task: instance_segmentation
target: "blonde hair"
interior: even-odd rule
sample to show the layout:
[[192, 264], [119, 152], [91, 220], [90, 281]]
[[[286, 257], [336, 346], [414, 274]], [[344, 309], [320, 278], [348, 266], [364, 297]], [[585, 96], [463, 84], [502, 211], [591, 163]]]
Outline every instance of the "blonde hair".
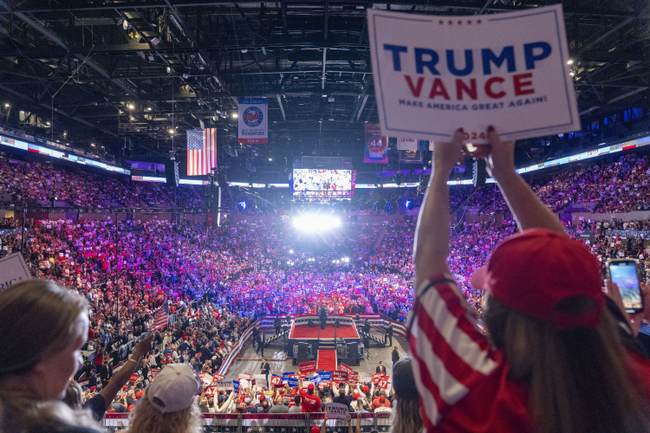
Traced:
[[66, 388], [65, 394], [62, 401], [67, 404], [70, 408], [75, 409], [81, 409], [83, 406], [83, 391], [81, 385], [74, 380], [70, 380]]
[[27, 280], [14, 285], [0, 293], [0, 345], [3, 349], [0, 353], [0, 379], [6, 375], [27, 373], [43, 356], [61, 349], [70, 344], [75, 337], [75, 327], [80, 316], [87, 313], [87, 301], [77, 293], [63, 288], [52, 281], [46, 280]]
[[5, 389], [2, 379], [25, 376], [44, 357], [63, 348], [72, 343], [76, 335], [76, 327], [80, 316], [87, 314], [87, 304], [84, 298], [72, 291], [62, 288], [52, 281], [38, 280], [28, 280], [14, 285], [0, 293], [0, 345], [3, 349], [0, 353], [0, 431], [20, 431], [46, 427], [53, 430], [58, 426], [71, 426], [92, 428], [102, 430], [92, 417], [89, 411], [72, 409], [62, 402], [56, 401], [39, 401], [37, 396], [26, 390]]
[[[512, 310], [490, 297], [485, 318], [492, 339], [496, 346], [502, 348], [511, 367], [510, 377], [529, 384], [529, 409], [535, 433], [633, 433], [650, 432], [649, 399], [635, 379], [628, 355], [621, 341], [616, 323], [608, 311], [603, 311], [600, 323], [594, 328], [557, 329], [552, 324], [536, 320]], [[560, 307], [567, 312], [577, 312], [589, 308], [588, 300], [574, 298]]]
[[180, 411], [168, 413], [160, 413], [150, 402], [146, 396], [139, 401], [130, 424], [128, 431], [130, 433], [202, 433], [201, 416], [198, 407], [194, 401], [189, 408]]
[[0, 390], [0, 431], [5, 432], [40, 430], [48, 429], [53, 431], [60, 427], [81, 427], [104, 431], [102, 427], [96, 422], [89, 410], [85, 409], [74, 410], [62, 401], [37, 402], [30, 398], [12, 393], [5, 393]]

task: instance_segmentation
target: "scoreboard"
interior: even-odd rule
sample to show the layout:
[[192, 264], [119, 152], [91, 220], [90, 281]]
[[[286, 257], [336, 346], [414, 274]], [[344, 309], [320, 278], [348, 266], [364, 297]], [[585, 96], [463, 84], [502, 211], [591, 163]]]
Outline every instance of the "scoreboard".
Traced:
[[354, 171], [349, 169], [330, 169], [296, 168], [293, 170], [292, 183], [292, 191], [294, 199], [302, 201], [317, 201], [350, 200], [353, 194], [355, 180]]

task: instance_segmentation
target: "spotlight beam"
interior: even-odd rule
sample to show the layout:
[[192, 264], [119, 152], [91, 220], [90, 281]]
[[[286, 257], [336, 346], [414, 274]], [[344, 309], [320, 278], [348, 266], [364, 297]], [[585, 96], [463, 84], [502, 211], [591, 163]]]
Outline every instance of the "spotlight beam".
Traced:
[[292, 221], [293, 227], [298, 231], [307, 234], [316, 234], [328, 232], [339, 228], [343, 225], [340, 217], [336, 215], [313, 213], [304, 213], [295, 216]]

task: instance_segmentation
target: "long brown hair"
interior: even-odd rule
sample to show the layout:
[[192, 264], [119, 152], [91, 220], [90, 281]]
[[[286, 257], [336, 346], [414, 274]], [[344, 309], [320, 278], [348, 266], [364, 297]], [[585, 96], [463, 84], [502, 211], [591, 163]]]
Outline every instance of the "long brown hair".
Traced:
[[420, 405], [418, 399], [401, 398], [397, 395], [395, 409], [393, 413], [393, 418], [390, 433], [419, 433], [423, 431], [423, 423], [419, 413]]
[[396, 403], [391, 426], [390, 433], [418, 433], [423, 431], [423, 422], [420, 415], [420, 407], [417, 389], [412, 369], [412, 360], [409, 358], [404, 358], [393, 364], [393, 387], [395, 391], [395, 395]]
[[[604, 311], [599, 324], [594, 329], [580, 328], [560, 330], [548, 323], [533, 319], [510, 309], [492, 298], [488, 298], [485, 321], [494, 344], [503, 349], [511, 368], [511, 378], [529, 384], [529, 413], [536, 433], [637, 433], [650, 431], [649, 402], [647, 396], [635, 381], [626, 351], [622, 345], [616, 324], [609, 312]], [[583, 299], [575, 298], [561, 306], [567, 312], [589, 308]]]

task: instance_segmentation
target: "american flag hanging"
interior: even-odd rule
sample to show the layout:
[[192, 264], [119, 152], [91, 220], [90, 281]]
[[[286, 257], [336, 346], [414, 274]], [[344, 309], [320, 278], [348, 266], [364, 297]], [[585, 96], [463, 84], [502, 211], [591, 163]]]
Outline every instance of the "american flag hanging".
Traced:
[[186, 132], [187, 138], [187, 176], [196, 176], [209, 175], [213, 169], [217, 168], [217, 132], [216, 128], [207, 128], [205, 129], [199, 129], [189, 130]]
[[152, 328], [153, 331], [159, 331], [165, 329], [168, 325], [168, 307], [166, 301], [160, 308], [155, 311], [154, 316], [154, 320]]

